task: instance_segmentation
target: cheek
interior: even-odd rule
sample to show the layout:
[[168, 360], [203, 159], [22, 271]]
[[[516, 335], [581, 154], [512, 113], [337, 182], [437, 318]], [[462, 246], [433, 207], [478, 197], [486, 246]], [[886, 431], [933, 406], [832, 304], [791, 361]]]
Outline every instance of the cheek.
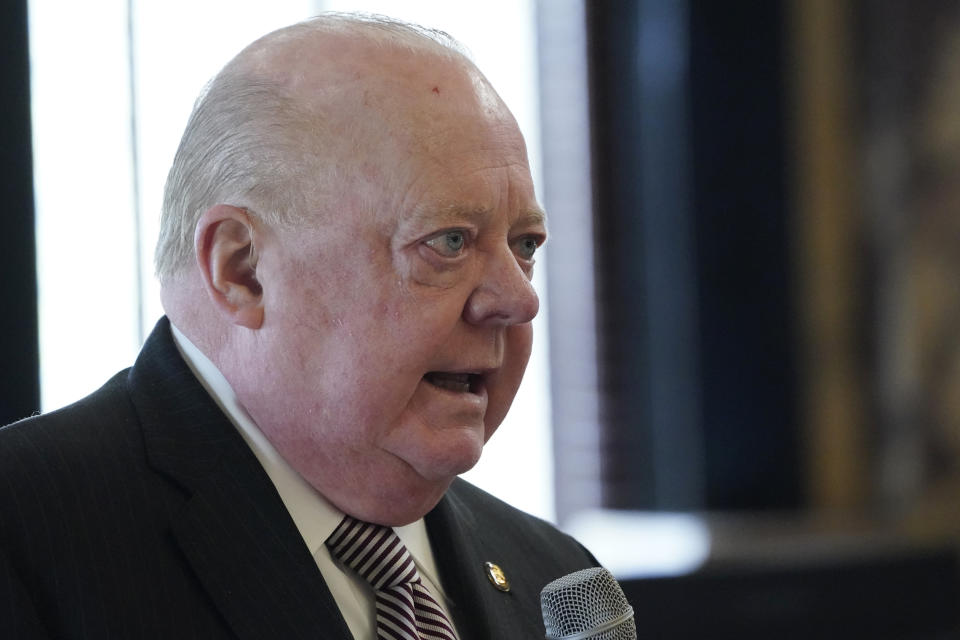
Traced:
[[532, 327], [530, 323], [509, 327], [506, 331], [504, 350], [504, 364], [491, 381], [488, 388], [488, 406], [485, 418], [485, 438], [489, 439], [505, 417], [510, 407], [521, 382], [531, 352], [532, 342]]
[[444, 353], [448, 354], [464, 338], [463, 315], [470, 288], [459, 286], [448, 288], [420, 288], [413, 292], [407, 291], [384, 307], [376, 322], [372, 323], [371, 330], [379, 336], [384, 344], [390, 343], [392, 353], [396, 356], [398, 369], [407, 366], [420, 367]]
[[303, 356], [308, 361], [304, 368], [314, 386], [315, 401], [326, 414], [337, 420], [386, 425], [404, 409], [418, 386], [433, 353], [441, 329], [429, 321], [403, 322], [410, 312], [398, 312], [381, 307], [364, 316], [355, 316], [331, 327], [314, 352]]

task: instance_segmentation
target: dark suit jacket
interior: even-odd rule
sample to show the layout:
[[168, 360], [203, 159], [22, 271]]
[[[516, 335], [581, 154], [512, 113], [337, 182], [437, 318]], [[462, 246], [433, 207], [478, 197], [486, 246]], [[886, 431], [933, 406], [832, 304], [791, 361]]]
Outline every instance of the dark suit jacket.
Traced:
[[[351, 638], [349, 631], [308, 550], [264, 470], [228, 420], [198, 382], [176, 351], [166, 319], [160, 321], [132, 368], [116, 375], [94, 394], [66, 408], [0, 428], [0, 638], [203, 638], [305, 638]], [[463, 639], [543, 638], [538, 596], [545, 582], [596, 563], [591, 554], [549, 525], [516, 510], [459, 479], [425, 520], [444, 586], [453, 602], [452, 612]], [[513, 585], [509, 593], [498, 592], [484, 575], [484, 561], [498, 563]]]

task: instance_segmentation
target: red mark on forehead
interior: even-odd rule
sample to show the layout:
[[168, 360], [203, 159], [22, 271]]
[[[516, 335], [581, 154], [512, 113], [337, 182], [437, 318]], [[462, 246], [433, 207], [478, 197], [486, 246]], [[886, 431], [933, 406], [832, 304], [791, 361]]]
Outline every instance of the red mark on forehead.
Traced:
[[439, 95], [440, 91], [439, 87], [438, 86], [434, 86], [432, 89], [432, 92]]

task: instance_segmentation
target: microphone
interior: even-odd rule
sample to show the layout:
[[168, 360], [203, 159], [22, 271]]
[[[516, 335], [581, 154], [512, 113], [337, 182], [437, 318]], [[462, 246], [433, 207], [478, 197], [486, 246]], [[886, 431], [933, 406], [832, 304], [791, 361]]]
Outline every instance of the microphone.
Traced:
[[609, 571], [602, 567], [592, 567], [563, 576], [545, 586], [541, 592], [541, 606], [547, 640], [637, 640], [633, 609], [629, 604], [620, 586]]

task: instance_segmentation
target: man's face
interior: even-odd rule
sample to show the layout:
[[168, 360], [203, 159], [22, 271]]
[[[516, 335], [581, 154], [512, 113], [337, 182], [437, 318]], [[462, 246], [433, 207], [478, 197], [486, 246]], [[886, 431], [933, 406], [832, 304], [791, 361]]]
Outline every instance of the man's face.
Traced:
[[479, 76], [464, 77], [463, 71], [437, 74], [436, 85], [406, 92], [402, 76], [383, 93], [393, 101], [382, 126], [374, 127], [363, 144], [371, 146], [356, 167], [362, 185], [332, 205], [327, 202], [317, 220], [297, 230], [279, 231], [263, 248], [258, 269], [264, 287], [265, 321], [257, 336], [262, 353], [268, 354], [253, 378], [259, 398], [250, 411], [279, 452], [317, 489], [340, 508], [364, 519], [399, 525], [420, 517], [436, 503], [454, 476], [471, 468], [512, 402], [528, 360], [538, 299], [530, 284], [535, 250], [546, 238], [545, 222], [535, 199], [522, 138], [507, 110]]

